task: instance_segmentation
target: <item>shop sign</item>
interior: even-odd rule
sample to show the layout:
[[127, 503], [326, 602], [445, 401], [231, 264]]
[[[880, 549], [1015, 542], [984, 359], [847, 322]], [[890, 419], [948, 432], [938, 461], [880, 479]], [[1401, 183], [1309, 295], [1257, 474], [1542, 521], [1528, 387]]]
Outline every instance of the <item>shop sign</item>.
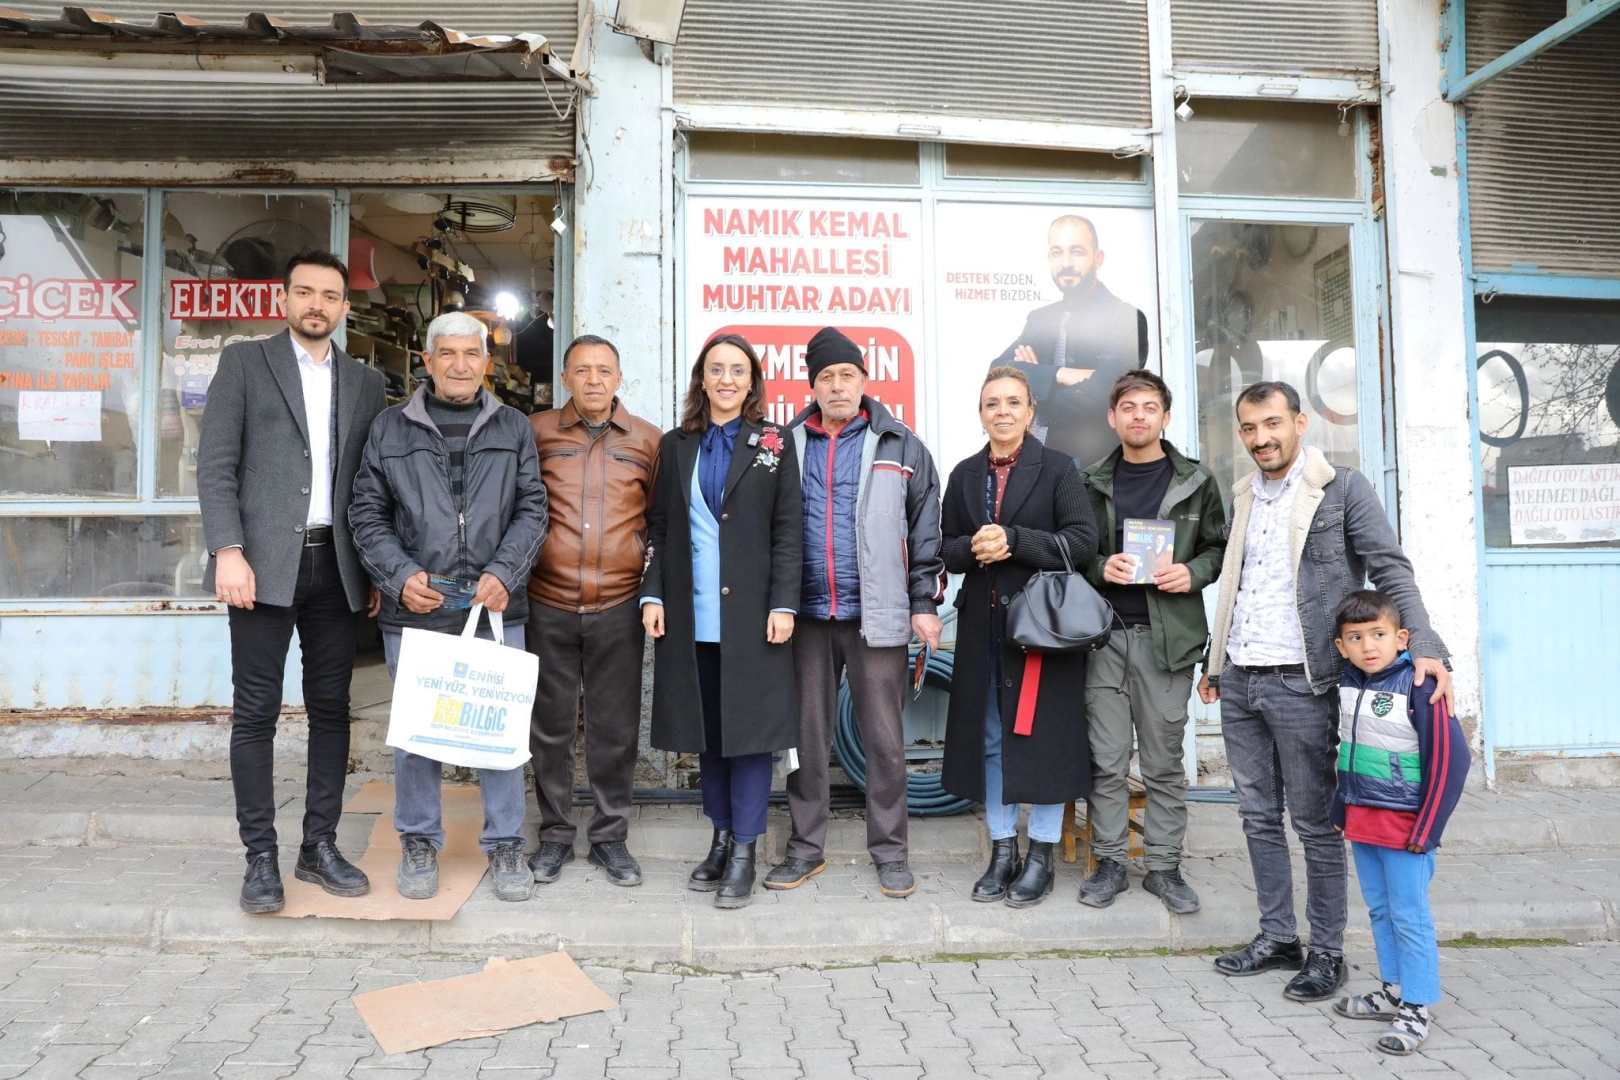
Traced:
[[836, 326], [862, 348], [868, 373], [867, 392], [907, 424], [918, 427], [918, 354], [922, 339], [922, 243], [919, 204], [910, 202], [781, 198], [692, 197], [686, 201], [686, 295], [687, 357], [695, 358], [706, 341], [719, 333], [739, 333], [758, 350], [765, 370], [767, 413], [773, 423], [787, 423], [812, 399], [804, 358], [806, 343], [822, 326]]
[[37, 279], [26, 274], [13, 277], [0, 277], [0, 321], [16, 318], [51, 322], [61, 319], [135, 321], [136, 316], [130, 305], [138, 283], [130, 279], [93, 279], [52, 277]]
[[178, 320], [285, 320], [285, 293], [282, 281], [258, 280], [207, 280], [181, 279], [170, 282], [169, 318]]
[[1570, 544], [1612, 542], [1620, 538], [1620, 464], [1565, 464], [1508, 467], [1511, 541], [1514, 545]]

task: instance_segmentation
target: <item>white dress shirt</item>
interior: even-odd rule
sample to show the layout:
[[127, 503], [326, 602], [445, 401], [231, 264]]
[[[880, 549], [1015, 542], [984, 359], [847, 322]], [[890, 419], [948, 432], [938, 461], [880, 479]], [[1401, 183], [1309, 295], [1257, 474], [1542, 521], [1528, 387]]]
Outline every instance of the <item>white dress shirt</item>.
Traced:
[[311, 484], [306, 526], [329, 526], [333, 523], [332, 502], [332, 417], [334, 382], [333, 353], [329, 344], [326, 359], [317, 362], [294, 337], [292, 341], [297, 359], [303, 394], [310, 445]]
[[1298, 611], [1290, 532], [1293, 507], [1300, 485], [1305, 456], [1302, 451], [1284, 479], [1268, 480], [1258, 470], [1253, 477], [1254, 498], [1245, 532], [1244, 556], [1233, 614], [1228, 655], [1233, 664], [1246, 667], [1263, 667], [1304, 663], [1303, 634]]

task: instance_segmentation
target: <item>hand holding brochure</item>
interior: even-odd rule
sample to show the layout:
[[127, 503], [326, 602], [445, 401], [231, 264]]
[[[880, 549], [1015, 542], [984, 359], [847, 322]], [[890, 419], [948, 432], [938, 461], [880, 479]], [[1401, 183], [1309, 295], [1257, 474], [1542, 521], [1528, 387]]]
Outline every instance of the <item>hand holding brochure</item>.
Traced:
[[1123, 525], [1123, 553], [1133, 558], [1134, 564], [1131, 584], [1153, 585], [1155, 573], [1174, 564], [1175, 524], [1172, 520], [1127, 518]]

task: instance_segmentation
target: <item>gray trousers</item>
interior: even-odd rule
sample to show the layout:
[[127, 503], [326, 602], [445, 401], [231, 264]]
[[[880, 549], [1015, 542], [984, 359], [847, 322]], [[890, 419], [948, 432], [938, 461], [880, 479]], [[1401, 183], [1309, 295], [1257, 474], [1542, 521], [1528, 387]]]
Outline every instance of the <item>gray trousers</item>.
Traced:
[[1341, 955], [1347, 916], [1347, 871], [1344, 841], [1331, 823], [1331, 809], [1336, 789], [1338, 694], [1313, 695], [1304, 675], [1261, 674], [1229, 665], [1219, 679], [1220, 705], [1226, 754], [1239, 799], [1239, 812], [1248, 847], [1260, 911], [1260, 931], [1269, 939], [1283, 943], [1296, 938], [1292, 867], [1283, 821], [1285, 807], [1304, 848], [1311, 950]]
[[[396, 800], [394, 825], [402, 837], [426, 837], [436, 851], [442, 849], [445, 839], [441, 808], [442, 763], [394, 747]], [[514, 842], [523, 847], [522, 827], [525, 819], [525, 773], [521, 766], [510, 770], [477, 769], [485, 820], [479, 845], [486, 856], [501, 842]], [[386, 664], [391, 678], [395, 678], [403, 631], [382, 628]], [[524, 649], [526, 628], [522, 625], [504, 625], [504, 644], [515, 649]], [[477, 637], [493, 641], [492, 629], [485, 623], [477, 629]]]
[[583, 686], [586, 770], [596, 805], [586, 833], [590, 844], [626, 841], [628, 837], [641, 713], [642, 669], [645, 636], [639, 605], [631, 599], [599, 612], [580, 614], [536, 602], [530, 604], [528, 648], [540, 658], [538, 682], [532, 716], [530, 745], [536, 782], [540, 840], [573, 845], [577, 829], [571, 817], [575, 766], [574, 744], [581, 711], [580, 693]]
[[1112, 633], [1106, 646], [1088, 658], [1086, 698], [1089, 742], [1093, 769], [1093, 788], [1088, 800], [1094, 857], [1125, 863], [1128, 851], [1128, 774], [1134, 738], [1140, 756], [1140, 773], [1147, 793], [1144, 820], [1144, 862], [1147, 870], [1173, 870], [1180, 862], [1187, 823], [1187, 782], [1183, 760], [1183, 741], [1195, 668], [1167, 673], [1156, 664], [1150, 627], [1145, 624]]
[[847, 672], [867, 766], [867, 846], [875, 863], [902, 861], [907, 858], [907, 780], [902, 715], [909, 678], [906, 646], [876, 648], [865, 645], [858, 620], [834, 621], [801, 618], [796, 621], [793, 643], [800, 704], [799, 768], [788, 776], [786, 785], [793, 827], [786, 855], [814, 862], [823, 858], [829, 818], [829, 763], [838, 707], [840, 676]]

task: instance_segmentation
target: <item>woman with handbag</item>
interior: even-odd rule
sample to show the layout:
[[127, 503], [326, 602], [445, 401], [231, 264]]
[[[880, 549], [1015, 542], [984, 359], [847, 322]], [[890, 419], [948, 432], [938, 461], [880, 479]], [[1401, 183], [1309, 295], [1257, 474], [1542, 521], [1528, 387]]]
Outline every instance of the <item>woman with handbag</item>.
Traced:
[[648, 527], [649, 556], [640, 595], [644, 627], [656, 644], [651, 743], [656, 749], [699, 754], [704, 811], [715, 829], [708, 857], [689, 875], [689, 889], [715, 892], [718, 908], [744, 907], [752, 901], [757, 839], [766, 832], [773, 752], [798, 746], [798, 702], [790, 640], [800, 593], [803, 530], [800, 479], [792, 440], [777, 426], [764, 422], [764, 376], [757, 354], [742, 336], [721, 334], [705, 344], [693, 367], [680, 426], [662, 436], [657, 482]]
[[[992, 851], [990, 866], [971, 891], [973, 900], [1023, 907], [1038, 903], [1053, 888], [1055, 843], [1060, 839], [1064, 804], [1089, 793], [1091, 773], [1084, 703], [1085, 651], [1024, 652], [1008, 635], [1008, 606], [1036, 573], [1088, 565], [1095, 555], [1098, 534], [1078, 469], [1072, 459], [1027, 435], [1035, 410], [1027, 378], [1016, 366], [992, 368], [980, 392], [980, 420], [990, 440], [987, 446], [954, 467], [943, 496], [942, 525], [946, 570], [965, 575], [954, 601], [960, 615], [943, 766], [943, 785], [952, 794], [984, 803]], [[1031, 803], [1028, 854], [1020, 860], [1016, 830], [1020, 803]]]

